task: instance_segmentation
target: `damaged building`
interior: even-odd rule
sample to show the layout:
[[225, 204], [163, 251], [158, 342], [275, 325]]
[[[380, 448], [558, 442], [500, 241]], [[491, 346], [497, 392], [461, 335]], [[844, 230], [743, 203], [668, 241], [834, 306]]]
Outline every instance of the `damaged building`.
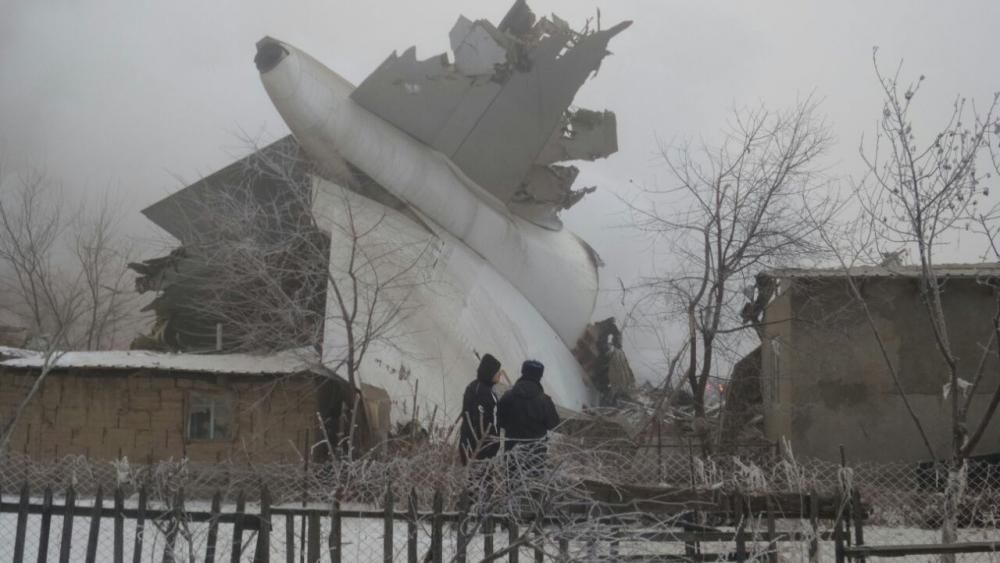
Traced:
[[[948, 456], [953, 440], [947, 370], [939, 353], [920, 290], [921, 278], [919, 266], [856, 267], [849, 272], [865, 302], [853, 298], [844, 270], [778, 270], [762, 273], [758, 279], [758, 299], [744, 312], [759, 323], [762, 346], [741, 363], [743, 369], [734, 374], [726, 411], [736, 425], [752, 420], [760, 412], [763, 431], [771, 441], [788, 440], [795, 454], [839, 461], [841, 445], [851, 460], [878, 461], [919, 461], [930, 457], [907, 409], [906, 402], [920, 420], [937, 457]], [[1000, 372], [993, 338], [1000, 264], [970, 264], [936, 267], [943, 286], [943, 307], [962, 380], [970, 383], [958, 391], [969, 403], [969, 425], [977, 424], [1000, 382]], [[1000, 424], [989, 425], [976, 453], [1000, 451]], [[890, 361], [900, 380], [897, 388], [885, 362]]]
[[329, 251], [329, 237], [311, 222], [310, 164], [290, 135], [194, 183], [143, 210], [144, 215], [182, 244], [166, 256], [128, 265], [136, 274], [136, 291], [155, 295], [144, 310], [155, 314], [151, 330], [135, 339], [132, 348], [161, 351], [206, 352], [269, 352], [312, 345], [321, 340], [326, 286], [325, 270]]

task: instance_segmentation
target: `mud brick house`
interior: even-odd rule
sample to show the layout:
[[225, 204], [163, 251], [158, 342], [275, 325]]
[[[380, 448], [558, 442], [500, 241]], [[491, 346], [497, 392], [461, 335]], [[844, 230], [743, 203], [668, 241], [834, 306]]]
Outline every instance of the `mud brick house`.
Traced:
[[[936, 347], [929, 318], [921, 297], [919, 270], [911, 266], [858, 268], [851, 271], [884, 346], [884, 355], [861, 303], [851, 296], [844, 270], [777, 270], [758, 277], [758, 292], [768, 300], [763, 316], [759, 395], [763, 412], [765, 434], [772, 440], [788, 439], [797, 454], [838, 460], [840, 444], [845, 446], [848, 457], [856, 461], [925, 461], [929, 455], [904, 404], [904, 396], [921, 421], [937, 457], [948, 455], [951, 442], [951, 401], [944, 396], [947, 370]], [[937, 267], [943, 286], [943, 306], [961, 379], [973, 383], [982, 368], [983, 376], [970, 397], [969, 426], [974, 430], [1000, 381], [1000, 371], [993, 334], [1000, 264], [965, 264]], [[1000, 452], [1000, 420], [995, 420], [988, 428], [975, 453]], [[887, 369], [886, 356], [898, 372], [902, 394]]]
[[[49, 358], [52, 367], [16, 425], [8, 448], [40, 460], [80, 454], [95, 459], [117, 459], [124, 457], [141, 462], [187, 458], [193, 461], [255, 463], [300, 461], [309, 443], [321, 436], [316, 412], [330, 413], [337, 383], [316, 369], [315, 353], [293, 351], [267, 356], [236, 354], [194, 355], [135, 351], [67, 352]], [[5, 424], [36, 382], [46, 359], [39, 353], [7, 348], [0, 350], [0, 418]]]

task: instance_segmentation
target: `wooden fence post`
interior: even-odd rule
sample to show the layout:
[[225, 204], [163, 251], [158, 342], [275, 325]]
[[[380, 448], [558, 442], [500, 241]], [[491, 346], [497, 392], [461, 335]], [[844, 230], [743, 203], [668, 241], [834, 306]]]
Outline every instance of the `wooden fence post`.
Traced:
[[394, 554], [394, 545], [393, 536], [395, 520], [394, 517], [394, 498], [391, 484], [386, 489], [384, 504], [384, 512], [383, 553], [383, 559], [384, 563], [392, 563]]
[[244, 491], [240, 490], [237, 494], [237, 502], [231, 542], [231, 552], [230, 559], [231, 563], [240, 563], [242, 553], [242, 538], [244, 526], [245, 496]]
[[295, 559], [295, 521], [294, 516], [289, 512], [285, 517], [285, 529], [286, 535], [285, 539], [286, 549], [286, 561], [294, 563]]
[[73, 523], [75, 503], [75, 492], [71, 484], [67, 490], [66, 497], [64, 504], [64, 511], [60, 551], [60, 563], [70, 563], [70, 556], [72, 544], [72, 539]]
[[739, 493], [734, 493], [734, 504], [737, 523], [735, 540], [736, 544], [736, 561], [740, 563], [744, 563], [747, 557], [745, 532], [747, 516], [745, 508], [743, 495]]
[[148, 491], [146, 485], [141, 485], [139, 491], [138, 504], [137, 508], [138, 512], [137, 515], [136, 530], [133, 548], [133, 563], [141, 563], [144, 538], [144, 531]]
[[23, 563], [28, 516], [28, 507], [30, 495], [30, 490], [29, 485], [26, 481], [21, 488], [20, 495], [13, 556], [16, 563]]
[[53, 503], [53, 492], [51, 486], [45, 486], [44, 493], [41, 526], [39, 536], [38, 556], [37, 559], [38, 563], [46, 563], [48, 560], [48, 553], [50, 532]]
[[211, 511], [209, 523], [209, 527], [206, 544], [206, 550], [205, 563], [214, 563], [217, 550], [218, 530], [219, 521], [221, 509], [221, 492], [217, 490], [213, 496], [211, 504]]
[[433, 497], [432, 504], [433, 513], [432, 520], [432, 547], [431, 545], [433, 563], [442, 563], [443, 559], [443, 496], [440, 490], [436, 490]]
[[[836, 563], [845, 563], [844, 546], [844, 540], [846, 534], [844, 530], [844, 519], [842, 514], [838, 514], [835, 524], [834, 534], [835, 538], [835, 559]], [[838, 504], [842, 511], [844, 505], [842, 501], [838, 503]]]
[[411, 489], [409, 496], [409, 517], [407, 520], [407, 561], [410, 563], [418, 563], [417, 528], [418, 517], [417, 508], [417, 496], [415, 489]]
[[[519, 539], [519, 531], [517, 523], [513, 516], [509, 516], [507, 521], [508, 523], [508, 546], [514, 545]], [[515, 547], [508, 553], [508, 559], [509, 563], [518, 563], [519, 559], [519, 547]]]
[[768, 546], [768, 559], [770, 563], [778, 563], [778, 552], [776, 534], [776, 523], [775, 508], [773, 500], [771, 496], [767, 494], [766, 498], [767, 520]]
[[315, 562], [319, 560], [320, 556], [320, 537], [321, 533], [320, 529], [321, 523], [319, 513], [315, 511], [310, 511], [308, 515], [307, 536], [307, 560], [310, 562]]
[[467, 525], [471, 499], [468, 490], [464, 490], [461, 494], [459, 501], [459, 509], [457, 525], [456, 554], [455, 559], [456, 563], [466, 563], [467, 557], [467, 545], [469, 541], [466, 527]]
[[[301, 507], [306, 508], [309, 497], [308, 493], [309, 487], [310, 467], [310, 460], [312, 456], [312, 448], [311, 433], [310, 429], [306, 429], [304, 433], [303, 452], [308, 452], [303, 457], [302, 488]], [[299, 519], [300, 530], [299, 531], [299, 551], [300, 563], [305, 563], [304, 558], [307, 552], [306, 544], [307, 524], [307, 516], [304, 512]], [[310, 559], [308, 563], [315, 563], [316, 559]], [[315, 557], [318, 557], [318, 545]]]
[[483, 548], [484, 556], [492, 555], [494, 551], [494, 534], [495, 524], [493, 516], [490, 514], [486, 514], [483, 523]]
[[544, 563], [544, 552], [542, 548], [544, 544], [544, 537], [543, 533], [540, 529], [539, 531], [537, 531], [535, 536], [534, 559], [535, 563]]
[[819, 496], [815, 489], [810, 492], [809, 499], [809, 515], [812, 532], [812, 538], [810, 539], [809, 552], [810, 563], [817, 563], [819, 550]]
[[[864, 545], [863, 522], [864, 516], [861, 504], [859, 491], [854, 489], [851, 496], [852, 514], [855, 531], [855, 545], [859, 546]], [[859, 560], [861, 563], [865, 563], [865, 558], [860, 556]]]
[[271, 501], [269, 492], [266, 486], [261, 486], [259, 525], [253, 563], [268, 563], [270, 558], [270, 537], [271, 525], [270, 502]]
[[103, 505], [103, 488], [99, 484], [92, 509], [85, 560], [88, 563], [96, 563], [96, 555], [99, 539], [99, 535], [101, 516]]
[[124, 563], [124, 494], [119, 483], [115, 488], [114, 493], [114, 542], [113, 553], [114, 563]]
[[331, 504], [331, 528], [328, 540], [328, 547], [331, 559], [331, 563], [341, 563], [342, 559], [342, 535], [341, 522], [339, 490]]
[[656, 416], [657, 448], [657, 470], [658, 482], [662, 483], [665, 480], [664, 475], [663, 452], [661, 421], [661, 417], [656, 413], [653, 414]]
[[176, 538], [184, 515], [184, 495], [183, 488], [179, 488], [175, 495], [170, 513], [165, 542], [162, 561], [165, 563], [173, 563], [175, 560], [175, 554]]
[[[690, 557], [692, 560], [696, 560], [700, 546], [696, 540], [687, 539], [684, 543], [685, 556]], [[686, 513], [680, 516], [682, 523], [689, 514], [692, 521], [697, 522], [697, 515], [693, 513]], [[612, 545], [617, 551], [617, 543], [613, 541]]]

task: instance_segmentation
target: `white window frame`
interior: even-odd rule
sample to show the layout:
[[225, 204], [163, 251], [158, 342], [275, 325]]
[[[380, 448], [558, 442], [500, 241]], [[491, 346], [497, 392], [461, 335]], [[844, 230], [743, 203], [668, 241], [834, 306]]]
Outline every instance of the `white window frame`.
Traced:
[[[188, 395], [184, 416], [185, 438], [186, 442], [219, 442], [232, 440], [235, 434], [234, 428], [235, 422], [234, 418], [233, 400], [230, 395], [221, 393], [191, 391]], [[209, 404], [209, 412], [208, 437], [196, 437], [192, 436], [191, 418], [193, 409], [196, 403], [200, 406]], [[217, 406], [221, 403], [228, 403], [230, 418], [227, 435], [216, 436], [216, 416]]]

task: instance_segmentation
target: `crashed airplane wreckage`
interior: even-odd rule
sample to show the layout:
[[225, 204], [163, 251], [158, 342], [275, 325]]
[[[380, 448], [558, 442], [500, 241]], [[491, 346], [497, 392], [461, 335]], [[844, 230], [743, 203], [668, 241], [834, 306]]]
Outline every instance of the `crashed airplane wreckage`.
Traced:
[[[570, 108], [577, 90], [601, 66], [610, 39], [630, 25], [628, 21], [607, 29], [575, 31], [556, 16], [539, 19], [519, 0], [498, 26], [460, 17], [450, 34], [453, 61], [444, 54], [420, 61], [413, 48], [391, 56], [357, 87], [297, 48], [269, 37], [258, 42], [255, 60], [263, 85], [292, 134], [147, 208], [144, 214], [184, 244], [169, 256], [133, 265], [139, 273], [138, 288], [159, 294], [149, 307], [157, 313], [155, 331], [136, 345], [184, 350], [237, 349], [248, 346], [228, 312], [255, 308], [251, 300], [231, 298], [228, 311], [205, 308], [206, 280], [224, 278], [223, 266], [204, 249], [225, 236], [239, 239], [257, 234], [218, 233], [228, 211], [211, 203], [220, 199], [258, 202], [260, 208], [279, 209], [281, 228], [296, 228], [298, 214], [312, 216], [309, 248], [323, 248], [323, 259], [309, 259], [285, 245], [277, 285], [305, 296], [293, 310], [296, 346], [321, 344], [324, 366], [343, 377], [343, 355], [359, 332], [346, 330], [343, 301], [370, 305], [368, 320], [395, 314], [391, 336], [371, 337], [356, 373], [359, 386], [378, 391], [397, 422], [440, 410], [438, 421], [451, 419], [460, 411], [463, 388], [475, 371], [480, 353], [491, 352], [513, 372], [523, 359], [534, 358], [546, 364], [545, 388], [561, 408], [577, 411], [600, 402], [610, 361], [608, 339], [620, 357], [620, 336], [612, 323], [590, 324], [597, 298], [599, 258], [589, 246], [563, 227], [558, 215], [594, 189], [572, 190], [578, 169], [558, 162], [604, 158], [618, 150], [614, 113]], [[371, 284], [397, 276], [385, 270], [401, 260], [388, 260], [370, 268], [366, 284], [336, 284], [337, 273], [351, 272], [358, 256], [386, 255], [388, 249], [407, 249], [407, 279], [375, 305]], [[263, 174], [261, 163], [293, 163]], [[364, 236], [341, 226], [364, 224]], [[251, 324], [267, 323], [264, 313]], [[250, 346], [263, 349], [274, 339]], [[239, 290], [228, 283], [222, 292]], [[272, 224], [275, 218], [253, 220]]]

